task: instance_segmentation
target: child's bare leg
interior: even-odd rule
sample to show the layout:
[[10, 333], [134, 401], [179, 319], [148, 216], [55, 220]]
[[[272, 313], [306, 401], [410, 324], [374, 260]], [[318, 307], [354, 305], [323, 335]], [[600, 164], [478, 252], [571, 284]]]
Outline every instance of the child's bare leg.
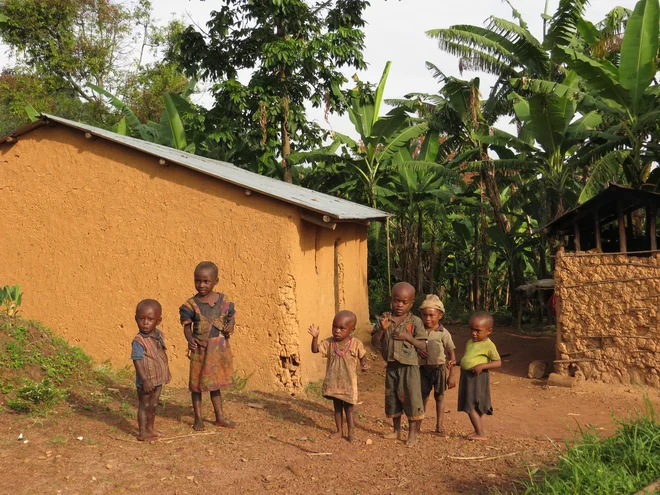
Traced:
[[[425, 415], [426, 413], [428, 400], [429, 400], [430, 395], [425, 398], [423, 398], [423, 404]], [[422, 421], [424, 420], [420, 420], [419, 423], [419, 427], [418, 432], [421, 431]]]
[[202, 415], [202, 396], [201, 392], [191, 392], [192, 402], [194, 414], [194, 420], [193, 429], [197, 431], [203, 431], [205, 428]]
[[436, 427], [435, 432], [441, 434], [445, 432], [444, 427], [445, 402], [445, 401], [445, 393], [435, 399], [436, 413]]
[[475, 430], [473, 434], [469, 436], [470, 439], [475, 440], [487, 440], [487, 437], [484, 435], [482, 418], [478, 411], [475, 409], [468, 413], [469, 418]]
[[398, 416], [393, 418], [393, 424], [394, 432], [389, 434], [384, 435], [383, 438], [388, 439], [395, 439], [402, 440], [401, 427], [401, 416]]
[[162, 437], [165, 435], [154, 428], [156, 412], [156, 408], [162, 391], [162, 386], [157, 386], [153, 392], [149, 396], [149, 403], [147, 413], [147, 431], [151, 436], [158, 437]]
[[405, 445], [412, 446], [417, 443], [417, 434], [420, 428], [421, 420], [415, 420], [411, 421], [409, 418], [409, 433], [408, 438]]
[[354, 435], [354, 405], [344, 402], [343, 406], [346, 417], [348, 435], [347, 437], [350, 442], [354, 441], [356, 438]]
[[138, 421], [138, 434], [137, 439], [140, 441], [144, 441], [152, 438], [148, 431], [148, 413], [150, 394], [145, 394], [142, 388], [137, 388], [138, 398], [138, 413], [137, 417]]
[[225, 418], [223, 413], [222, 406], [222, 399], [220, 390], [210, 391], [211, 402], [212, 402], [216, 418], [214, 425], [223, 427], [232, 428], [236, 428], [236, 423]]
[[342, 418], [343, 404], [344, 404], [342, 400], [333, 398], [334, 416], [336, 427], [336, 431], [328, 436], [331, 438], [339, 438], [343, 437], [343, 416]]

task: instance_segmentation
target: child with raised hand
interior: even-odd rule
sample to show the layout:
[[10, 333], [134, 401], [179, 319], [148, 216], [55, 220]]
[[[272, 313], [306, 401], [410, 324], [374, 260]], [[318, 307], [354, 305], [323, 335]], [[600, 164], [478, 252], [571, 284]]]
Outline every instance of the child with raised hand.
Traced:
[[233, 428], [237, 425], [224, 417], [222, 405], [221, 389], [233, 386], [234, 382], [231, 350], [229, 346], [229, 339], [234, 330], [235, 322], [235, 312], [234, 304], [226, 299], [225, 295], [214, 291], [215, 286], [219, 283], [218, 268], [214, 263], [206, 261], [198, 264], [194, 273], [194, 282], [197, 294], [185, 302], [180, 308], [180, 318], [188, 345], [188, 353], [190, 361], [189, 388], [191, 395], [194, 414], [194, 430], [200, 431], [205, 429], [201, 408], [203, 392], [209, 392], [215, 415], [214, 425], [224, 427]]
[[434, 392], [436, 411], [436, 425], [435, 432], [441, 435], [445, 433], [444, 427], [445, 393], [446, 389], [455, 387], [457, 383], [449, 381], [449, 376], [453, 372], [456, 361], [454, 344], [451, 335], [443, 326], [440, 321], [444, 315], [444, 306], [437, 295], [427, 295], [420, 307], [421, 318], [428, 335], [426, 350], [417, 350], [420, 357], [420, 371], [422, 398], [425, 410], [431, 391]]
[[352, 337], [357, 321], [356, 315], [352, 312], [343, 310], [337, 313], [333, 320], [332, 327], [332, 337], [325, 339], [319, 344], [318, 339], [320, 331], [318, 326], [311, 324], [308, 330], [312, 338], [311, 349], [313, 353], [321, 353], [322, 358], [327, 358], [326, 373], [322, 388], [322, 394], [325, 398], [333, 400], [334, 414], [337, 431], [329, 436], [332, 438], [343, 437], [343, 412], [346, 416], [347, 430], [347, 439], [352, 442], [355, 438], [354, 433], [354, 417], [353, 410], [358, 398], [357, 376], [356, 369], [358, 362], [362, 371], [366, 371], [368, 367], [366, 360], [366, 351], [361, 341]]
[[465, 353], [460, 363], [461, 368], [458, 397], [458, 410], [467, 413], [475, 431], [467, 439], [484, 441], [488, 439], [484, 434], [482, 418], [483, 414], [492, 415], [493, 411], [491, 402], [489, 370], [501, 367], [501, 360], [495, 345], [488, 337], [493, 332], [494, 320], [490, 314], [481, 310], [473, 314], [469, 322], [471, 339], [466, 343]]
[[133, 361], [136, 371], [136, 384], [138, 399], [138, 440], [142, 441], [165, 436], [154, 428], [156, 409], [163, 385], [169, 383], [170, 375], [163, 334], [157, 327], [162, 321], [162, 307], [158, 301], [151, 299], [145, 299], [138, 303], [135, 313], [135, 320], [139, 330], [132, 342], [131, 360]]
[[393, 285], [391, 299], [391, 311], [382, 315], [372, 331], [372, 346], [381, 349], [381, 355], [386, 362], [385, 399], [385, 413], [388, 418], [392, 418], [394, 432], [383, 437], [389, 439], [402, 439], [401, 424], [401, 416], [405, 411], [409, 424], [409, 433], [406, 444], [411, 446], [416, 444], [419, 425], [424, 416], [424, 407], [421, 394], [420, 374], [417, 349], [425, 350], [427, 334], [421, 320], [411, 312], [415, 296], [415, 288], [404, 281]]

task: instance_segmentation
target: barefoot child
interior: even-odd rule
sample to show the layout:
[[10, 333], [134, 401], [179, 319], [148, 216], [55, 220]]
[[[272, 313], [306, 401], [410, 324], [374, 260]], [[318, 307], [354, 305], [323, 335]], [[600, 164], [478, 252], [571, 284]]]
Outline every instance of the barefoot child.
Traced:
[[211, 262], [202, 262], [197, 265], [194, 274], [194, 281], [197, 294], [185, 302], [180, 308], [181, 323], [184, 327], [184, 334], [188, 344], [190, 363], [189, 385], [195, 418], [193, 428], [198, 431], [205, 430], [201, 409], [202, 392], [209, 391], [216, 418], [214, 425], [233, 428], [237, 425], [224, 417], [222, 406], [221, 388], [233, 386], [233, 370], [229, 339], [234, 329], [235, 321], [235, 313], [234, 304], [228, 301], [223, 294], [213, 291], [219, 282], [217, 266]]
[[353, 409], [358, 397], [356, 366], [359, 360], [361, 370], [365, 372], [368, 368], [366, 360], [366, 352], [362, 342], [351, 335], [355, 329], [357, 321], [356, 315], [349, 311], [340, 311], [335, 317], [332, 324], [332, 337], [325, 339], [319, 344], [318, 340], [319, 332], [319, 327], [313, 324], [309, 328], [309, 333], [313, 337], [310, 350], [314, 353], [321, 353], [322, 357], [327, 359], [326, 374], [323, 384], [322, 393], [325, 398], [333, 400], [335, 421], [337, 430], [334, 434], [330, 435], [331, 438], [343, 437], [343, 422], [342, 409], [345, 414], [347, 426], [347, 437], [349, 441], [354, 441], [354, 418]]
[[458, 397], [458, 410], [467, 413], [475, 431], [468, 438], [474, 440], [488, 440], [484, 434], [482, 418], [484, 414], [493, 415], [493, 409], [491, 403], [489, 369], [501, 368], [501, 360], [495, 345], [489, 338], [493, 330], [494, 321], [492, 316], [486, 312], [480, 311], [473, 314], [469, 322], [471, 339], [467, 342], [465, 352], [460, 364], [461, 370]]
[[138, 407], [138, 440], [143, 441], [156, 437], [164, 436], [154, 428], [156, 408], [162, 389], [162, 385], [169, 383], [170, 377], [167, 355], [162, 332], [156, 327], [162, 322], [162, 308], [159, 302], [152, 299], [145, 299], [138, 303], [135, 314], [135, 318], [139, 331], [132, 343], [131, 357], [136, 370], [136, 385], [139, 402]]
[[393, 285], [391, 299], [391, 313], [384, 313], [372, 331], [372, 345], [381, 349], [381, 355], [386, 362], [385, 401], [385, 412], [387, 417], [393, 419], [394, 432], [384, 436], [391, 439], [401, 439], [401, 416], [405, 411], [409, 424], [409, 433], [406, 445], [415, 445], [419, 423], [424, 418], [424, 408], [421, 393], [420, 372], [416, 349], [425, 349], [426, 332], [420, 319], [410, 312], [415, 299], [415, 289], [409, 283], [401, 282]]
[[444, 315], [444, 306], [437, 295], [427, 295], [420, 307], [421, 318], [428, 335], [425, 351], [417, 351], [420, 355], [420, 371], [422, 398], [425, 410], [432, 389], [434, 393], [436, 412], [436, 425], [435, 432], [439, 434], [445, 434], [443, 423], [444, 415], [445, 392], [447, 388], [454, 388], [456, 384], [449, 381], [449, 375], [453, 370], [456, 361], [454, 344], [450, 333], [439, 323]]

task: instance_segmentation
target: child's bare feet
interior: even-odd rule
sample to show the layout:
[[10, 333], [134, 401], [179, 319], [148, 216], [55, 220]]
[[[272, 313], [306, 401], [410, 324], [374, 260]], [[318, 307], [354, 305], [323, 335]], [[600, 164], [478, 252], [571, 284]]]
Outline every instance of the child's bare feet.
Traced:
[[159, 431], [154, 429], [150, 429], [149, 431], [148, 429], [148, 434], [152, 436], [152, 437], [161, 438], [166, 436], [166, 435]]
[[341, 431], [337, 431], [333, 433], [328, 435], [330, 439], [335, 439], [340, 438], [343, 436]]
[[356, 436], [352, 433], [349, 433], [347, 437], [347, 439], [349, 442], [353, 442], [357, 440]]
[[406, 446], [410, 446], [408, 447], [415, 446], [418, 442], [417, 437], [415, 436], [414, 436], [411, 438], [409, 437], [406, 442]]
[[237, 424], [234, 422], [223, 417], [221, 418], [217, 418], [215, 422], [214, 423], [215, 426], [229, 428], [236, 428]]
[[203, 420], [201, 419], [197, 420], [195, 420], [195, 422], [193, 425], [193, 429], [196, 431], [203, 431], [205, 430], [205, 426]]
[[144, 433], [138, 433], [137, 438], [138, 442], [139, 440], [140, 442], [153, 440], [153, 436], [146, 432]]
[[394, 432], [386, 434], [383, 435], [383, 438], [386, 439], [393, 439], [402, 440], [402, 435], [400, 431], [398, 432]]
[[435, 433], [438, 435], [442, 436], [446, 436], [446, 432], [444, 428], [445, 427], [436, 426]]
[[479, 441], [487, 441], [488, 439], [486, 436], [482, 435], [472, 434], [474, 435], [467, 436], [468, 440]]

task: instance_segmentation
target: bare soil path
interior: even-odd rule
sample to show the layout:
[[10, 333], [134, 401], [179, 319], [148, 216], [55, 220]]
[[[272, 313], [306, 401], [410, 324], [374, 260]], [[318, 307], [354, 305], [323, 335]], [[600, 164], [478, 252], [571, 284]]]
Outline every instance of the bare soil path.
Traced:
[[[501, 354], [508, 354], [501, 371], [492, 376], [492, 391], [495, 415], [486, 419], [485, 427], [491, 441], [485, 444], [463, 440], [460, 435], [471, 430], [466, 414], [456, 413], [456, 390], [448, 392], [446, 424], [450, 437], [444, 439], [430, 433], [434, 420], [427, 420], [417, 448], [409, 448], [397, 441], [381, 439], [392, 427], [383, 414], [384, 362], [374, 353], [370, 353], [371, 370], [360, 376], [360, 403], [357, 407], [359, 440], [354, 444], [326, 437], [333, 429], [332, 402], [305, 394], [295, 397], [276, 393], [248, 392], [233, 394], [224, 401], [228, 416], [240, 423], [236, 430], [217, 429], [209, 423], [203, 435], [192, 431], [192, 410], [186, 390], [165, 388], [163, 407], [158, 410], [157, 427], [169, 437], [149, 444], [135, 441], [135, 394], [130, 385], [79, 395], [42, 417], [0, 413], [0, 469], [3, 474], [0, 494], [107, 494], [134, 493], [185, 494], [189, 493], [366, 494], [484, 494], [491, 488], [507, 489], [532, 466], [542, 466], [555, 460], [563, 441], [578, 427], [595, 427], [599, 433], [610, 434], [615, 426], [612, 415], [623, 416], [643, 406], [643, 392], [638, 388], [601, 384], [583, 384], [573, 390], [545, 386], [545, 381], [526, 379], [527, 366], [533, 359], [554, 359], [554, 336], [521, 334], [503, 327], [492, 336]], [[469, 333], [466, 327], [450, 327], [461, 354]], [[660, 404], [660, 391], [651, 389], [648, 395], [657, 408]], [[206, 417], [211, 418], [210, 402], [205, 398]]]

